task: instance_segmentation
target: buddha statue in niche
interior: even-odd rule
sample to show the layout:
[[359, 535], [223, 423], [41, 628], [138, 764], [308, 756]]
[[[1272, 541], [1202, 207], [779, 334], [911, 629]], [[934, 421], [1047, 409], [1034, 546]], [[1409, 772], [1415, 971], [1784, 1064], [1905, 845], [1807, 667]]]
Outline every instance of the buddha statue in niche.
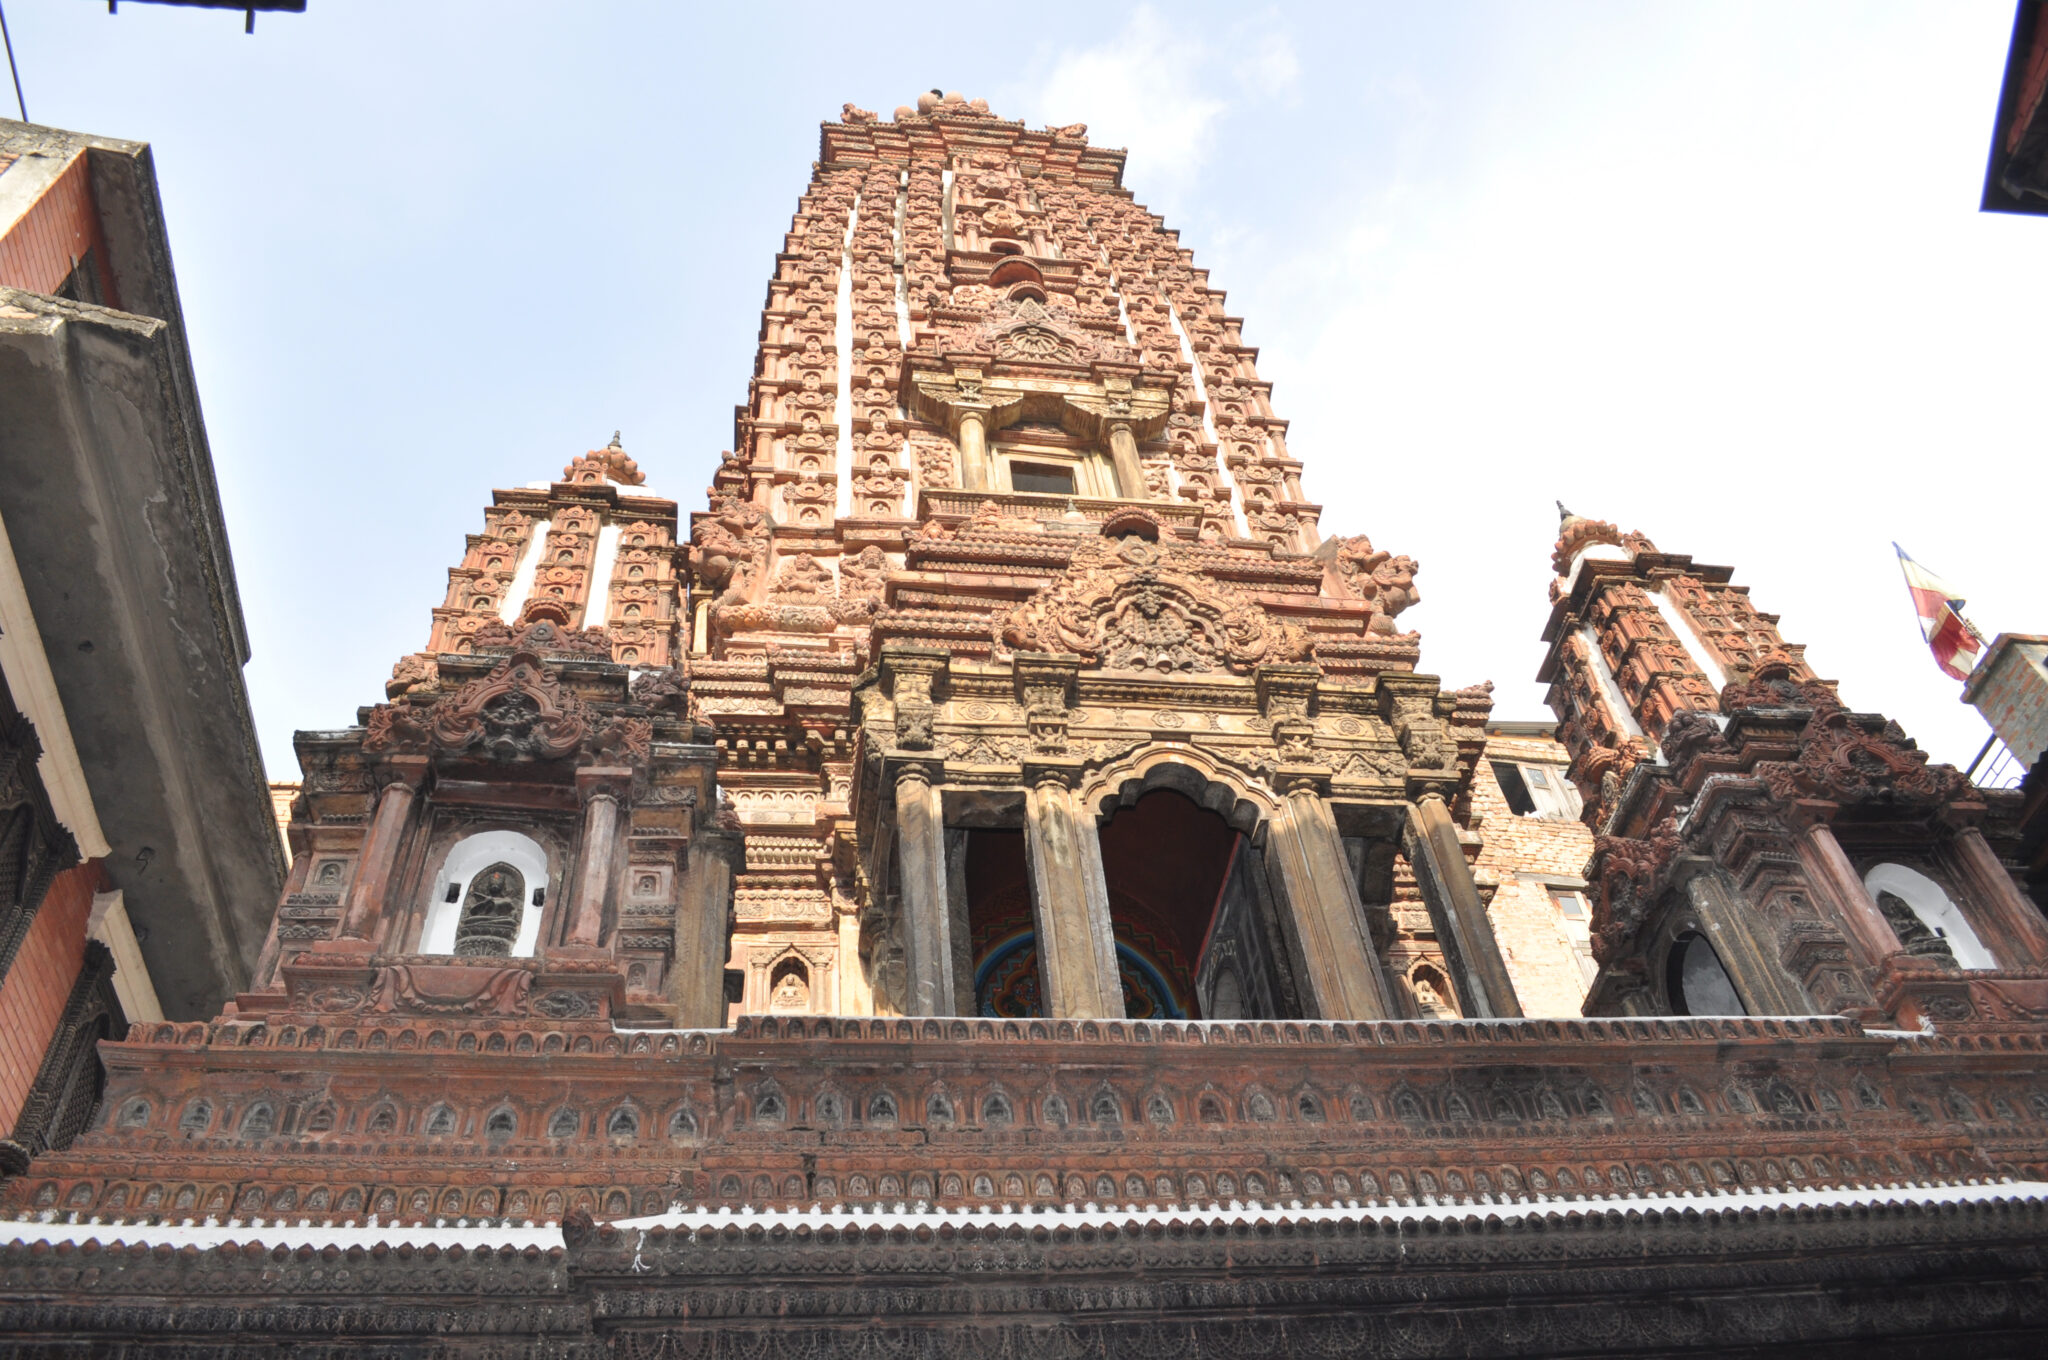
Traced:
[[497, 862], [471, 879], [457, 927], [454, 953], [458, 955], [506, 957], [510, 955], [521, 925], [525, 887], [523, 875], [509, 864]]
[[1877, 905], [1907, 954], [1917, 957], [1932, 958], [1955, 965], [1953, 950], [1945, 938], [1926, 924], [1903, 899], [1891, 892], [1880, 890], [1876, 895]]
[[809, 1011], [808, 985], [799, 970], [793, 968], [784, 972], [777, 981], [772, 991], [770, 1009], [777, 1012]]

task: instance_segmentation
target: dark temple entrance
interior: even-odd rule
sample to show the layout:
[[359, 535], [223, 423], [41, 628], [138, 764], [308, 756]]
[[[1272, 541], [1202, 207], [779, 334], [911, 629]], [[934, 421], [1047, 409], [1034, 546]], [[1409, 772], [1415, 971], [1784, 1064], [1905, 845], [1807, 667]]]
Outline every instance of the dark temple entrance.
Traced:
[[[1116, 812], [1100, 830], [1100, 844], [1126, 1018], [1140, 1019], [1285, 1018], [1298, 1014], [1258, 850], [1222, 817], [1175, 790], [1156, 789]], [[994, 1017], [1043, 1016], [1036, 928], [1023, 833], [1012, 829], [966, 829], [962, 870], [974, 1013]]]

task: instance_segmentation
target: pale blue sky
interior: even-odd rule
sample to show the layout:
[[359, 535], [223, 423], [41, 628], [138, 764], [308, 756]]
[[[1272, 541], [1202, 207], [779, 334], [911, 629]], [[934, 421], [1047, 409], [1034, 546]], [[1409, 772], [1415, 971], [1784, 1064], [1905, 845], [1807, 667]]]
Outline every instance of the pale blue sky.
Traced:
[[884, 113], [934, 85], [986, 98], [1000, 116], [1090, 124], [1094, 141], [1131, 148], [1127, 183], [1191, 245], [1246, 324], [1330, 532], [1361, 533], [1421, 561], [1423, 665], [1454, 686], [1495, 679], [1499, 717], [1536, 717], [1554, 497], [1710, 563], [1728, 563], [1854, 705], [1893, 713], [1940, 758], [1967, 762], [1985, 733], [1921, 648], [1888, 543], [1894, 538], [1968, 593], [1985, 631], [2048, 629], [2031, 522], [2048, 480], [2038, 412], [2048, 223], [1975, 211], [2012, 10], [2010, 0], [1905, 4], [1438, 4], [868, 7], [380, 3], [324, 0], [241, 33], [241, 15], [63, 0], [12, 0], [7, 11], [36, 121], [152, 141], [255, 655], [248, 674], [270, 769], [293, 775], [292, 729], [344, 725], [427, 633], [428, 614], [493, 488], [548, 477], [619, 428], [656, 489], [696, 506], [744, 394], [765, 282], [826, 118], [847, 99]]

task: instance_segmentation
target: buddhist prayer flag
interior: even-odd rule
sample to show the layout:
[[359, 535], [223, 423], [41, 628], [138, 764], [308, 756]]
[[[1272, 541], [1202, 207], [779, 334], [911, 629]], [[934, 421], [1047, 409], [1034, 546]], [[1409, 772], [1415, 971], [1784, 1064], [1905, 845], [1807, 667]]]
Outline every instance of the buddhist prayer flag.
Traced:
[[1967, 679], [1981, 651], [1982, 638], [1961, 613], [1966, 601], [1949, 585], [1910, 557], [1895, 542], [1894, 546], [1925, 638], [1939, 666], [1950, 676], [1959, 680]]

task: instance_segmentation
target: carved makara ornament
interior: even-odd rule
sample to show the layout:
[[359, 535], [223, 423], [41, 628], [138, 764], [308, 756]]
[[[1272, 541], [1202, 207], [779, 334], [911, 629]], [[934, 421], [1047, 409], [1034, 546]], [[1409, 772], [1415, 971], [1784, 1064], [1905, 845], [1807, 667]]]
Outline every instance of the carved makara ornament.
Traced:
[[385, 684], [387, 699], [394, 699], [410, 693], [434, 691], [438, 681], [438, 666], [432, 658], [424, 654], [411, 654], [401, 658], [394, 666], [391, 677]]
[[1375, 633], [1393, 634], [1398, 631], [1395, 619], [1406, 609], [1419, 602], [1420, 594], [1413, 579], [1419, 567], [1411, 557], [1394, 555], [1374, 548], [1369, 538], [1360, 535], [1333, 541], [1336, 545], [1333, 561], [1335, 575], [1353, 594], [1371, 604], [1373, 613], [1368, 627]]
[[1078, 655], [1109, 669], [1191, 674], [1227, 671], [1246, 673], [1261, 664], [1302, 661], [1310, 654], [1309, 638], [1299, 627], [1272, 618], [1257, 604], [1177, 560], [1175, 550], [1132, 535], [1107, 554], [1078, 554], [1065, 579], [1049, 586], [1013, 612], [1001, 626], [1000, 640], [1011, 649]]
[[1591, 928], [1595, 958], [1604, 966], [1627, 955], [1663, 885], [1665, 875], [1682, 845], [1674, 818], [1666, 817], [1646, 839], [1597, 836], [1594, 858], [1587, 871], [1593, 884], [1594, 906]]
[[686, 715], [688, 710], [687, 676], [679, 667], [649, 669], [634, 677], [630, 690], [632, 701], [656, 713], [665, 713], [681, 716]]
[[369, 714], [363, 748], [367, 754], [423, 754], [431, 750], [434, 743], [432, 729], [434, 706], [405, 703], [375, 705]]
[[438, 705], [432, 731], [436, 743], [447, 752], [474, 749], [497, 760], [556, 759], [572, 753], [591, 731], [582, 703], [547, 671], [534, 652], [516, 651], [483, 678], [472, 682]]

